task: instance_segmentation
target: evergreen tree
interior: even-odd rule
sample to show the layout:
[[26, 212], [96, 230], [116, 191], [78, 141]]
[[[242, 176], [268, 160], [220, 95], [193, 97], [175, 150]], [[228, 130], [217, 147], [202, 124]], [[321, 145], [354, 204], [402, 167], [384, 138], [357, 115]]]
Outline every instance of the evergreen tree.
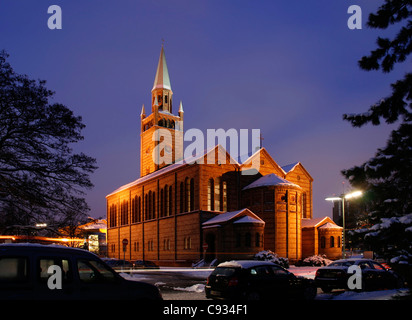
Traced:
[[[412, 255], [412, 203], [411, 199], [412, 191], [412, 119], [411, 115], [412, 107], [412, 72], [405, 74], [404, 78], [392, 84], [392, 91], [390, 96], [384, 98], [369, 108], [367, 112], [360, 114], [346, 114], [342, 117], [356, 127], [361, 127], [369, 123], [377, 126], [383, 121], [389, 124], [399, 122], [399, 127], [392, 132], [385, 147], [378, 150], [374, 157], [361, 165], [342, 171], [343, 175], [347, 178], [353, 186], [367, 190], [365, 197], [370, 213], [370, 220], [372, 227], [364, 230], [364, 241], [375, 251], [390, 256], [402, 254]], [[385, 73], [391, 72], [396, 64], [404, 62], [412, 50], [412, 0], [385, 0], [384, 4], [378, 9], [377, 14], [369, 14], [368, 26], [372, 28], [385, 29], [392, 25], [400, 25], [399, 31], [392, 39], [377, 37], [377, 49], [371, 51], [370, 56], [364, 56], [359, 62], [360, 67], [365, 70], [380, 70]]]
[[26, 75], [17, 74], [7, 61], [8, 56], [4, 51], [0, 53], [0, 229], [4, 232], [12, 232], [12, 226], [32, 226], [37, 222], [56, 224], [56, 229], [67, 215], [76, 212], [84, 214], [88, 211], [88, 207], [83, 197], [85, 189], [93, 187], [88, 175], [96, 169], [94, 159], [82, 153], [74, 153], [71, 147], [72, 144], [82, 140], [81, 130], [85, 127], [81, 118], [74, 116], [72, 111], [62, 104], [49, 102], [52, 98], [54, 93], [45, 87], [45, 81], [37, 81], [29, 79]]

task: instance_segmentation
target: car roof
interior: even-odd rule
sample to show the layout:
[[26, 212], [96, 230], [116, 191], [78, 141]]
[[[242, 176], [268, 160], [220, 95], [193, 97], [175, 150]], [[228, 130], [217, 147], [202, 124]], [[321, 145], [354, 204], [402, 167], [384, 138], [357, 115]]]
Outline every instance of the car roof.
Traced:
[[265, 265], [274, 265], [274, 263], [270, 261], [247, 260], [233, 260], [231, 261], [227, 261], [219, 264], [217, 267], [227, 267], [244, 268], [244, 269], [258, 266]]
[[9, 251], [16, 252], [38, 252], [57, 253], [78, 254], [91, 256], [98, 256], [93, 253], [84, 249], [78, 248], [69, 247], [61, 245], [51, 244], [47, 245], [36, 243], [11, 243], [7, 244], [0, 244], [0, 253], [5, 252], [11, 252]]
[[359, 258], [348, 258], [346, 259], [341, 259], [333, 261], [334, 262], [341, 262], [339, 263], [343, 262], [354, 261], [352, 262], [361, 261], [372, 261], [371, 259]]

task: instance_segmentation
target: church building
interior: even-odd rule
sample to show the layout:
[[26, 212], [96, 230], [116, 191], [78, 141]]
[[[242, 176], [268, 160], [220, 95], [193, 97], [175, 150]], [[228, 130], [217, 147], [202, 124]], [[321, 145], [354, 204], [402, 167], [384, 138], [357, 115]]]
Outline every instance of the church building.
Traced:
[[[140, 143], [140, 178], [117, 189], [106, 196], [107, 208], [107, 251], [109, 257], [131, 260], [149, 260], [161, 265], [188, 266], [202, 259], [206, 261], [250, 258], [259, 251], [270, 250], [294, 262], [311, 255], [325, 253], [331, 260], [341, 255], [340, 240], [342, 230], [329, 218], [313, 219], [312, 192], [313, 179], [300, 161], [280, 167], [264, 148], [259, 148], [246, 160], [241, 163], [235, 159], [219, 144], [190, 160], [183, 159], [183, 128], [184, 114], [182, 102], [178, 105], [178, 112], [174, 114], [173, 94], [164, 51], [162, 46], [151, 95], [151, 108], [142, 107]], [[167, 132], [172, 140], [164, 148], [157, 148], [163, 141], [157, 136], [160, 129]], [[170, 161], [157, 161], [166, 158]], [[254, 170], [253, 174], [244, 172]]]

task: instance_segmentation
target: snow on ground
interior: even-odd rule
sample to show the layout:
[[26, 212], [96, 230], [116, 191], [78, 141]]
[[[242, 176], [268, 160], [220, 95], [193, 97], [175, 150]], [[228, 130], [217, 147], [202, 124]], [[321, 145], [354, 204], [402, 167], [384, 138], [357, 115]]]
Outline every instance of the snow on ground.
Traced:
[[205, 285], [203, 284], [194, 284], [194, 285], [187, 287], [182, 288], [180, 287], [174, 287], [173, 289], [175, 290], [191, 292], [195, 292], [200, 293], [204, 292], [205, 288]]
[[407, 295], [409, 293], [409, 289], [404, 288], [400, 289], [387, 290], [369, 291], [361, 292], [349, 291], [345, 291], [342, 293], [337, 294], [329, 293], [328, 294], [322, 293], [317, 295], [316, 300], [391, 300], [396, 297]]

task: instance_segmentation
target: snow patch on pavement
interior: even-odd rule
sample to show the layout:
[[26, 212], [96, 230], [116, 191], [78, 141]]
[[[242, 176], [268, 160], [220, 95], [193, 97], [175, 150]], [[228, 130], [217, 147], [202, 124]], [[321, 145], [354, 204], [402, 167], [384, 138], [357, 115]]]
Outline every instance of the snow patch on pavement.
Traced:
[[404, 288], [402, 289], [385, 290], [373, 291], [358, 292], [352, 291], [346, 291], [340, 294], [335, 294], [331, 293], [325, 294], [318, 294], [315, 300], [391, 300], [395, 298], [393, 297], [407, 295], [410, 289]]
[[182, 291], [193, 292], [201, 293], [204, 292], [205, 286], [204, 284], [194, 284], [194, 285], [187, 287], [183, 288], [179, 287], [173, 287], [174, 290]]

